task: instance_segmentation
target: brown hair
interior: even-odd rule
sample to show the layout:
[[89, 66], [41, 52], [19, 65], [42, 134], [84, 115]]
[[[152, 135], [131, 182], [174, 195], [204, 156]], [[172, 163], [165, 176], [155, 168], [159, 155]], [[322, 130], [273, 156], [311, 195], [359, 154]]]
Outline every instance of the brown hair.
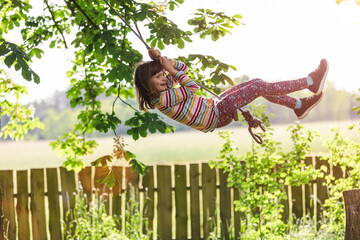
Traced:
[[136, 92], [140, 110], [145, 110], [152, 109], [156, 108], [152, 102], [155, 99], [159, 97], [159, 93], [152, 90], [149, 85], [149, 81], [151, 77], [160, 72], [163, 68], [159, 61], [148, 61], [146, 62], [141, 62], [136, 68], [134, 75], [134, 80]]

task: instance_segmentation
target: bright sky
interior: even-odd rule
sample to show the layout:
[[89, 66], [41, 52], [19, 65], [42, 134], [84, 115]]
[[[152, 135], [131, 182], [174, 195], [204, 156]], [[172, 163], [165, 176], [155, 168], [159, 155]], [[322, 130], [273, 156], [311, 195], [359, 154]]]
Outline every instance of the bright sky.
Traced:
[[[184, 29], [187, 26], [184, 20], [197, 8], [207, 8], [230, 15], [239, 14], [243, 16], [242, 22], [247, 25], [234, 28], [233, 34], [220, 41], [214, 43], [209, 39], [195, 42], [176, 52], [173, 47], [166, 47], [162, 54], [173, 57], [190, 53], [198, 53], [212, 55], [224, 62], [235, 66], [238, 70], [228, 73], [232, 78], [246, 74], [253, 78], [257, 77], [270, 81], [286, 80], [305, 76], [317, 67], [321, 58], [328, 58], [330, 65], [328, 80], [333, 81], [338, 88], [356, 92], [360, 87], [360, 6], [355, 5], [355, 0], [350, 0], [337, 5], [335, 0], [187, 0], [179, 9], [167, 16]], [[64, 90], [69, 86], [69, 81], [66, 77], [66, 72], [72, 65], [66, 60], [72, 55], [72, 50], [46, 50], [43, 58], [31, 65], [41, 78], [41, 84], [27, 84], [31, 99], [36, 99], [48, 97], [57, 89]], [[140, 41], [134, 38], [133, 42], [135, 47], [143, 53], [146, 59], [148, 59], [146, 50]], [[147, 32], [142, 32], [143, 36], [148, 36]]]

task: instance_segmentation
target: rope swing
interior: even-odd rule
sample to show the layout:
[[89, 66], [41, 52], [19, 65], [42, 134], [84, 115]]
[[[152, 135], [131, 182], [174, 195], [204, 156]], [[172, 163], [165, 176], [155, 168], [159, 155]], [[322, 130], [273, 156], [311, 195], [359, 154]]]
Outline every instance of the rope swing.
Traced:
[[[264, 133], [266, 129], [261, 120], [255, 117], [247, 110], [243, 110], [239, 108], [240, 111], [245, 120], [247, 121], [248, 125], [248, 130], [251, 135], [253, 138], [258, 144], [262, 144], [263, 142], [262, 138], [257, 134], [253, 133], [252, 129], [255, 128], [260, 127]], [[141, 40], [148, 50], [150, 49], [149, 45], [145, 42], [143, 38], [135, 31], [121, 15], [118, 11], [117, 11], [109, 4], [107, 0], [103, 0], [110, 8], [124, 23], [136, 36], [139, 40]], [[220, 99], [220, 97], [216, 94], [211, 91], [207, 88], [199, 83], [195, 81], [195, 82], [198, 86], [214, 96], [218, 99]]]

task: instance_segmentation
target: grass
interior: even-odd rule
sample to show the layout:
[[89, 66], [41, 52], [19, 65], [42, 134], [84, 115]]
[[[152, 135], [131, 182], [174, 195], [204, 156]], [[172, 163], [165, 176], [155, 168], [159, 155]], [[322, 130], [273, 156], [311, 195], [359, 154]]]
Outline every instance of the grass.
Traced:
[[[160, 134], [149, 135], [147, 138], [134, 141], [130, 137], [125, 137], [125, 141], [128, 145], [128, 149], [137, 155], [138, 160], [150, 165], [157, 164], [171, 164], [176, 163], [208, 161], [217, 157], [221, 146], [224, 142], [217, 136], [218, 130], [211, 133], [203, 133], [195, 131], [191, 131], [174, 133], [164, 135]], [[49, 141], [34, 141], [12, 142], [9, 141], [0, 143], [0, 169], [18, 169], [39, 168], [56, 167], [61, 166], [64, 159], [59, 159], [49, 146]], [[351, 123], [358, 123], [358, 121], [351, 122], [347, 121], [341, 122], [315, 122], [302, 124], [307, 128], [317, 130], [320, 134], [321, 138], [316, 140], [313, 144], [313, 153], [316, 154], [327, 150], [321, 144], [330, 133], [331, 126], [337, 126], [348, 136], [355, 141], [360, 141], [360, 134], [355, 130], [347, 130], [347, 126]], [[222, 129], [220, 130], [229, 130], [235, 132], [232, 136], [234, 143], [239, 149], [239, 155], [247, 152], [251, 147], [252, 139], [246, 127]], [[97, 139], [99, 146], [92, 155], [85, 157], [85, 162], [89, 162], [107, 154], [111, 154], [113, 142], [112, 138]], [[291, 148], [290, 135], [286, 130], [289, 125], [273, 125], [276, 140], [281, 141], [283, 150]]]

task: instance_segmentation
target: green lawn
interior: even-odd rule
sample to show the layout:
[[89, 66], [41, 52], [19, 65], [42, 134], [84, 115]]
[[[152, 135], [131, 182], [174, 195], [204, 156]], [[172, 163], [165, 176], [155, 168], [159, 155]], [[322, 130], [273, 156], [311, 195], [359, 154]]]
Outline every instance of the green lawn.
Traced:
[[[149, 137], [135, 141], [128, 137], [124, 139], [128, 145], [128, 149], [136, 154], [139, 160], [149, 165], [156, 164], [194, 162], [206, 161], [214, 159], [218, 156], [219, 150], [223, 142], [217, 135], [218, 131], [211, 133], [204, 133], [193, 131], [162, 135], [162, 134], [149, 135]], [[40, 168], [61, 166], [63, 160], [58, 158], [49, 146], [49, 141], [24, 141], [22, 142], [2, 142], [0, 145], [0, 169], [17, 169]], [[326, 151], [322, 146], [323, 139], [329, 135], [331, 126], [337, 126], [343, 131], [352, 139], [356, 141], [360, 141], [360, 134], [355, 130], [350, 131], [346, 128], [350, 122], [318, 122], [314, 123], [303, 123], [306, 128], [318, 130], [322, 138], [315, 141], [313, 145], [313, 150], [314, 154]], [[239, 154], [244, 153], [250, 149], [252, 141], [250, 135], [245, 127], [225, 129], [222, 130], [230, 130], [234, 132], [232, 136], [236, 146], [240, 149]], [[86, 161], [89, 162], [99, 157], [107, 154], [111, 154], [113, 142], [112, 138], [103, 138], [98, 140], [99, 146], [93, 155], [86, 157]], [[283, 150], [289, 149], [290, 145], [289, 138], [289, 134], [286, 130], [289, 125], [274, 125], [276, 140], [283, 142]]]

